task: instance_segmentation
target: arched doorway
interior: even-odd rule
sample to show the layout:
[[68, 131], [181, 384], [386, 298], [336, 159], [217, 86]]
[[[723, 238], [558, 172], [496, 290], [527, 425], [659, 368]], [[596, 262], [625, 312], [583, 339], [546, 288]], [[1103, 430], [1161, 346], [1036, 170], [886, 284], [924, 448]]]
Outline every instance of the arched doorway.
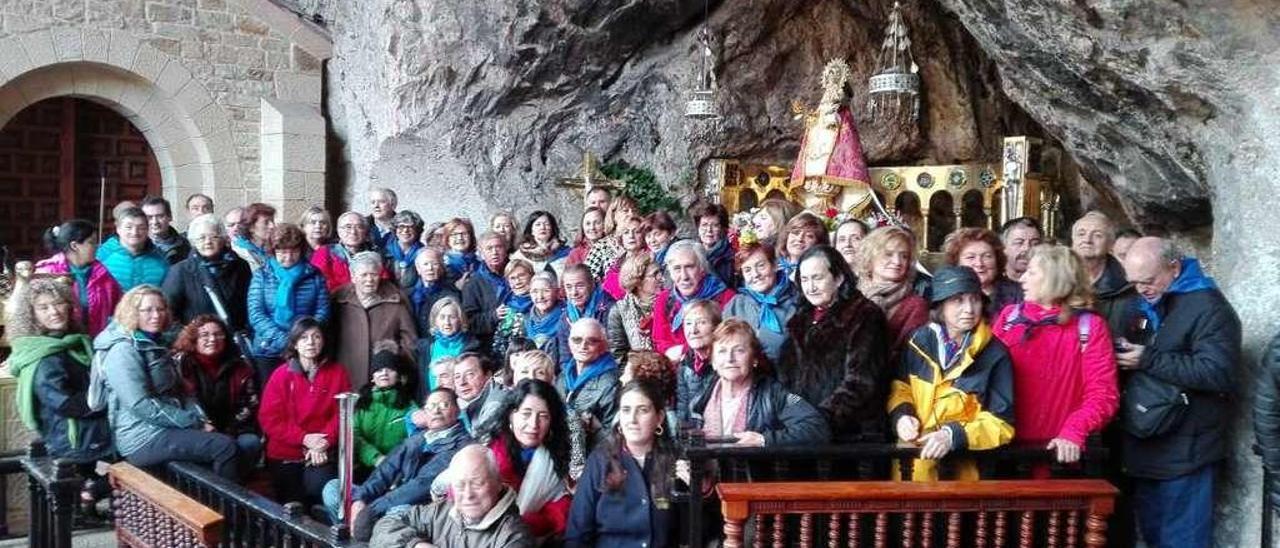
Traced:
[[154, 152], [144, 136], [129, 120], [110, 108], [88, 100], [69, 97], [54, 97], [29, 105], [8, 121], [0, 133], [0, 239], [15, 260], [38, 258], [45, 255], [41, 239], [44, 230], [65, 219], [82, 218], [98, 223], [101, 192], [105, 189], [104, 237], [114, 231], [109, 209], [121, 200], [137, 200], [148, 194], [160, 194], [161, 175]]

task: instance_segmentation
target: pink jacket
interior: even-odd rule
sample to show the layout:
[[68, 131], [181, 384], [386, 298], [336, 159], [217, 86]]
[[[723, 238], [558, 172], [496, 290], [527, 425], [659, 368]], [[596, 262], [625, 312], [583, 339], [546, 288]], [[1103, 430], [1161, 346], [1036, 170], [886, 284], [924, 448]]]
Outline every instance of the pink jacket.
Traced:
[[[115, 308], [123, 294], [121, 287], [101, 262], [94, 260], [91, 264], [86, 291], [88, 304], [88, 311], [82, 310], [79, 297], [81, 290], [79, 283], [73, 279], [73, 290], [75, 294], [75, 316], [78, 322], [87, 327], [90, 337], [94, 337], [109, 324]], [[35, 273], [66, 275], [71, 276], [69, 264], [64, 254], [60, 253], [39, 262], [35, 266]]]
[[[658, 293], [654, 301], [652, 334], [656, 350], [661, 353], [665, 353], [670, 347], [685, 345], [685, 336], [682, 329], [677, 329], [672, 333], [672, 323], [678, 303], [672, 294], [673, 288], [667, 288]], [[736, 294], [733, 290], [726, 288], [714, 298], [722, 310]]]
[[[1023, 337], [1032, 324], [1057, 316], [1059, 307], [1045, 308], [1031, 302], [1024, 302], [1017, 322], [1010, 322], [1011, 313], [1020, 305], [1005, 306], [991, 326], [995, 334], [1008, 348], [1014, 369], [1015, 440], [1044, 441], [1059, 437], [1083, 446], [1088, 434], [1100, 431], [1116, 413], [1119, 401], [1117, 373], [1111, 335], [1104, 318], [1095, 312], [1077, 313], [1065, 326], [1054, 322], [1035, 327], [1029, 337]], [[1082, 350], [1080, 321], [1088, 321], [1088, 339]]]

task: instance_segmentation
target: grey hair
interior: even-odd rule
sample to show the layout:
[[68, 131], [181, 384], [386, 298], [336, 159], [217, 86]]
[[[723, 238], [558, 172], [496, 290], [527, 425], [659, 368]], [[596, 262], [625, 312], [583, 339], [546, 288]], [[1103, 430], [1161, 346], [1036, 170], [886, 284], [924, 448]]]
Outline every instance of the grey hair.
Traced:
[[500, 470], [496, 459], [492, 451], [482, 444], [476, 443], [466, 446], [458, 450], [451, 459], [449, 465], [441, 475], [445, 478], [445, 484], [452, 484], [456, 475], [457, 475], [455, 462], [470, 452], [482, 451], [485, 457], [486, 472], [489, 476], [489, 479], [500, 483], [501, 479]]
[[353, 273], [358, 270], [370, 269], [379, 270], [383, 267], [382, 257], [377, 252], [371, 251], [364, 251], [356, 254], [349, 260], [349, 270]]
[[402, 210], [397, 212], [393, 219], [393, 224], [397, 225], [406, 224], [414, 225], [415, 230], [421, 231], [424, 226], [424, 221], [416, 212], [409, 210]]
[[220, 219], [213, 214], [203, 214], [192, 219], [188, 226], [188, 238], [192, 240], [197, 240], [201, 236], [211, 232], [225, 240], [226, 236], [225, 227]]
[[433, 328], [436, 316], [447, 307], [452, 306], [456, 308], [458, 312], [462, 332], [468, 332], [468, 325], [467, 316], [459, 300], [451, 296], [446, 296], [437, 300], [432, 306], [429, 312], [428, 322]]
[[398, 196], [392, 189], [385, 187], [374, 187], [369, 190], [370, 194], [377, 192], [382, 193], [390, 201], [393, 206], [398, 206]]
[[1169, 239], [1161, 237], [1160, 241], [1159, 256], [1162, 261], [1169, 263], [1180, 261], [1184, 256], [1183, 251], [1178, 247], [1176, 243]]
[[1072, 228], [1073, 234], [1075, 229], [1080, 223], [1090, 219], [1095, 220], [1103, 224], [1104, 228], [1104, 232], [1109, 242], [1114, 242], [1116, 239], [1116, 224], [1104, 213], [1097, 210], [1092, 210], [1087, 212], [1073, 223]]
[[688, 252], [693, 254], [702, 272], [705, 273], [711, 272], [710, 265], [705, 253], [701, 244], [694, 240], [690, 239], [682, 239], [670, 244], [665, 256], [665, 260], [664, 269], [668, 266], [673, 256], [678, 252]]
[[355, 211], [349, 211], [342, 213], [338, 218], [336, 223], [341, 224], [343, 218], [350, 216], [352, 216], [356, 218], [360, 224], [366, 228], [368, 228], [368, 224], [366, 219], [363, 214]]
[[602, 334], [607, 333], [604, 325], [596, 319], [591, 317], [582, 317], [571, 325], [571, 329], [580, 325], [585, 326], [592, 327], [602, 333]]
[[535, 274], [530, 281], [530, 286], [535, 282], [540, 281], [544, 281], [554, 288], [558, 287], [559, 283], [554, 271], [545, 270]]

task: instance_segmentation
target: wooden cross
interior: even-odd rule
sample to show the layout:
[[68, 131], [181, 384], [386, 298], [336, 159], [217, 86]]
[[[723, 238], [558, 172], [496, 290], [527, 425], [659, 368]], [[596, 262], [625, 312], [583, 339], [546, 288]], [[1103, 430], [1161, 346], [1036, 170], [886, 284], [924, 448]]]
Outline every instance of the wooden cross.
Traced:
[[624, 190], [626, 186], [624, 181], [608, 179], [599, 169], [598, 162], [595, 156], [589, 152], [585, 152], [582, 165], [575, 177], [560, 178], [556, 183], [560, 186], [573, 189], [581, 194], [584, 201], [593, 189], [600, 187], [608, 188], [615, 191]]

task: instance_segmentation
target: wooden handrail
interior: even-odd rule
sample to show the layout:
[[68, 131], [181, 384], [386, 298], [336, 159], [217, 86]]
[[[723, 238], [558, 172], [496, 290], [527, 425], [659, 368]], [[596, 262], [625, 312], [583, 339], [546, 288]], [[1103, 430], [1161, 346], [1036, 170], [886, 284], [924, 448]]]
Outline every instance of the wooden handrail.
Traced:
[[[125, 462], [120, 462], [110, 466], [108, 472], [112, 486], [123, 496], [121, 512], [129, 515], [117, 515], [117, 530], [122, 545], [133, 546], [159, 545], [140, 538], [137, 534], [145, 531], [135, 531], [128, 525], [132, 522], [147, 523], [143, 528], [150, 529], [151, 523], [158, 519], [170, 519], [175, 521], [177, 526], [185, 530], [200, 546], [212, 546], [218, 544], [224, 519], [222, 515], [198, 502], [144, 471]], [[139, 512], [148, 515], [131, 515]], [[134, 502], [140, 503], [131, 507]]]

